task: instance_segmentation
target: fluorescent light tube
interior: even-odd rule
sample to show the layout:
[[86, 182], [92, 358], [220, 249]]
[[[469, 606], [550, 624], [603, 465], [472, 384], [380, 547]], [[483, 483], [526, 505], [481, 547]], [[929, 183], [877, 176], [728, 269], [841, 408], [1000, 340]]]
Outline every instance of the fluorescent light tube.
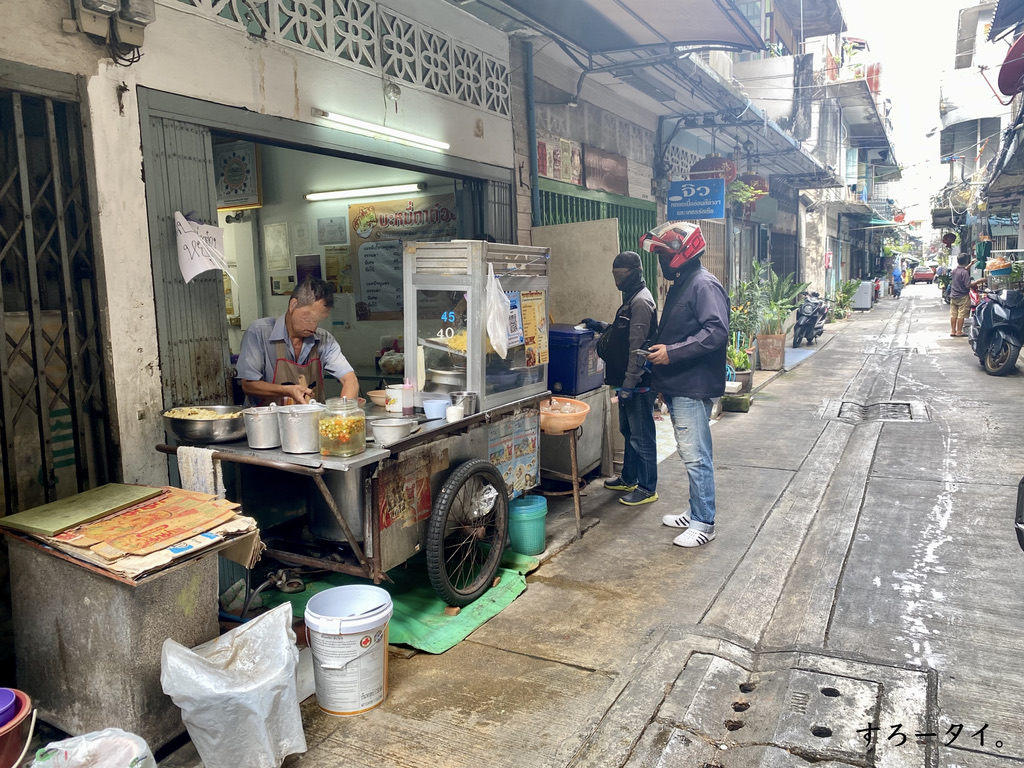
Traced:
[[365, 197], [370, 197], [417, 192], [427, 188], [422, 184], [411, 183], [406, 184], [320, 192], [312, 192], [303, 196], [308, 201], [319, 201]]
[[403, 144], [414, 147], [434, 151], [442, 151], [450, 149], [450, 143], [424, 137], [418, 135], [334, 113], [313, 108], [312, 112], [314, 116], [323, 118], [335, 123], [343, 130], [377, 139], [385, 140]]

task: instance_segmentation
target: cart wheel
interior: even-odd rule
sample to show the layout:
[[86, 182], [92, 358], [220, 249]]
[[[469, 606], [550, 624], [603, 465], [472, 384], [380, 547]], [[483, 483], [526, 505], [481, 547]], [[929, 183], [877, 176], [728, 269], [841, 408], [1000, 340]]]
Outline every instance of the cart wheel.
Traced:
[[[433, 588], [448, 605], [464, 606], [474, 601], [489, 588], [500, 561], [506, 540], [508, 524], [508, 492], [501, 474], [487, 460], [473, 459], [458, 466], [445, 481], [430, 516], [427, 529], [426, 550], [428, 570]], [[482, 502], [485, 508], [474, 510]]]

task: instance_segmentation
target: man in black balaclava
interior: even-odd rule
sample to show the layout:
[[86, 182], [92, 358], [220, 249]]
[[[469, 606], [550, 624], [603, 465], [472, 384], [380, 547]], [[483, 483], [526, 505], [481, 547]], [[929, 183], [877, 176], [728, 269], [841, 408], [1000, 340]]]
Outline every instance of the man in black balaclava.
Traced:
[[619, 499], [620, 503], [633, 506], [657, 501], [657, 451], [655, 425], [653, 415], [655, 395], [650, 388], [651, 374], [645, 369], [643, 356], [630, 352], [645, 348], [657, 328], [657, 318], [653, 296], [644, 281], [640, 256], [632, 251], [618, 254], [613, 261], [612, 272], [616, 287], [622, 292], [623, 302], [610, 325], [587, 317], [583, 322], [590, 329], [603, 334], [598, 345], [598, 352], [606, 364], [605, 382], [618, 390], [619, 426], [625, 442], [621, 475], [604, 483], [607, 489], [628, 492]]

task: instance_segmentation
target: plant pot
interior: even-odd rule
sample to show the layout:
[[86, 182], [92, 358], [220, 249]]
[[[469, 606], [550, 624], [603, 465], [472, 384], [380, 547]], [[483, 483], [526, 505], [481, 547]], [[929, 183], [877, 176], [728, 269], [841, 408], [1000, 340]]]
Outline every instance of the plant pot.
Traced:
[[757, 338], [760, 367], [763, 370], [777, 371], [782, 369], [784, 364], [786, 335], [782, 334], [762, 335], [758, 334]]
[[750, 393], [752, 389], [752, 383], [753, 371], [748, 369], [749, 370], [735, 371], [735, 381], [741, 383], [743, 387], [740, 393]]

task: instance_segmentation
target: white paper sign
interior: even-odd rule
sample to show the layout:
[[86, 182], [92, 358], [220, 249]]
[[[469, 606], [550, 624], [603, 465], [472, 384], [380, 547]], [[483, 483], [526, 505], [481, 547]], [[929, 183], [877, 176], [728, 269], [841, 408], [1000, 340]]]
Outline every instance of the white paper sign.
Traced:
[[368, 305], [370, 312], [401, 312], [403, 308], [403, 249], [401, 240], [362, 243], [358, 249], [358, 256], [361, 296], [362, 301]]
[[227, 271], [227, 265], [223, 255], [223, 232], [221, 228], [190, 223], [180, 212], [174, 212], [179, 267], [186, 284], [199, 274], [212, 270]]

